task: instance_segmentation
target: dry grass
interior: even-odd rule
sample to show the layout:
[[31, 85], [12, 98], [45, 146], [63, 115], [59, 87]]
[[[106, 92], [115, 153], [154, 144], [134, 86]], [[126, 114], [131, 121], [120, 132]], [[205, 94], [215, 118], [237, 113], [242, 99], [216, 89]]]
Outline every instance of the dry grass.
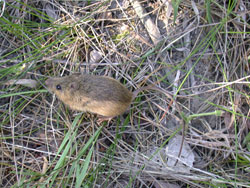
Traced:
[[[0, 97], [1, 142], [0, 187], [155, 187], [239, 187], [250, 187], [250, 162], [249, 75], [250, 52], [249, 43], [250, 19], [249, 15], [250, 3], [245, 0], [240, 0], [235, 3], [220, 1], [182, 1], [176, 11], [162, 1], [125, 1], [23, 1], [6, 1], [4, 13], [0, 19], [0, 89]], [[140, 93], [131, 106], [131, 110], [107, 123], [97, 124], [97, 117], [93, 114], [74, 112], [69, 109], [44, 89], [44, 81], [50, 76], [63, 76], [74, 72], [82, 72], [99, 75], [107, 75], [119, 80], [131, 90], [153, 83], [164, 90], [171, 98], [161, 92], [148, 90]], [[185, 140], [180, 136], [185, 125]], [[182, 154], [178, 155], [182, 144]], [[177, 18], [174, 24], [174, 11]]]

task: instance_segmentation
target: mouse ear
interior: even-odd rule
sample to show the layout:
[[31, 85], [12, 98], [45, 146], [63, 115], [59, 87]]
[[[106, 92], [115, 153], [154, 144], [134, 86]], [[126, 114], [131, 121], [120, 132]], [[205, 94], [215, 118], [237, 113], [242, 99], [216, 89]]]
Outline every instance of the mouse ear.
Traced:
[[75, 90], [79, 88], [79, 84], [77, 82], [74, 82], [70, 83], [70, 89], [71, 89]]

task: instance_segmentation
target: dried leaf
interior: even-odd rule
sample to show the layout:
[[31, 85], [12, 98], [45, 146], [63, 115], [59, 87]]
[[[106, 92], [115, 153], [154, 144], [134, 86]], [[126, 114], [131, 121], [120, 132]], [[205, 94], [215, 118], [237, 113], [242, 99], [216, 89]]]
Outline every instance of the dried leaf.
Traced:
[[140, 19], [141, 21], [144, 25], [150, 37], [154, 44], [155, 45], [157, 45], [160, 40], [161, 40], [161, 36], [160, 32], [158, 28], [154, 23], [150, 17], [151, 16], [145, 15], [147, 14], [143, 7], [141, 6], [140, 2], [136, 0], [134, 1], [130, 0], [131, 3], [136, 13]]
[[90, 63], [92, 64], [97, 63], [101, 60], [102, 56], [102, 53], [98, 51], [94, 50], [90, 52]]
[[54, 8], [53, 10], [53, 7], [49, 4], [47, 3], [45, 6], [45, 11], [47, 15], [51, 18], [52, 18], [52, 21], [55, 21], [59, 19], [59, 17], [56, 13]]
[[4, 84], [7, 85], [14, 85], [12, 84], [18, 85], [22, 85], [26, 87], [35, 88], [37, 88], [35, 87], [39, 84], [38, 83], [36, 80], [28, 79], [20, 79], [18, 80], [10, 80]]
[[170, 140], [168, 145], [166, 149], [167, 163], [168, 166], [171, 167], [175, 168], [178, 172], [184, 172], [189, 173], [191, 168], [193, 167], [194, 158], [194, 154], [192, 150], [188, 144], [184, 140], [182, 149], [180, 157], [175, 167], [175, 165], [180, 149], [182, 142], [182, 136], [175, 136]]

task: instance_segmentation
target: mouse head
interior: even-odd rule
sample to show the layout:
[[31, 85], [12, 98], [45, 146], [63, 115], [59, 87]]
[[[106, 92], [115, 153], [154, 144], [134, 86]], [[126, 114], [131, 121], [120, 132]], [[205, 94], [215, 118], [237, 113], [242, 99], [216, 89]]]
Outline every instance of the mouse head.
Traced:
[[48, 88], [51, 92], [55, 93], [57, 97], [63, 101], [69, 100], [74, 96], [75, 92], [76, 91], [78, 90], [80, 85], [79, 84], [72, 76], [67, 76], [65, 77], [51, 78], [47, 80], [46, 81], [45, 83]]

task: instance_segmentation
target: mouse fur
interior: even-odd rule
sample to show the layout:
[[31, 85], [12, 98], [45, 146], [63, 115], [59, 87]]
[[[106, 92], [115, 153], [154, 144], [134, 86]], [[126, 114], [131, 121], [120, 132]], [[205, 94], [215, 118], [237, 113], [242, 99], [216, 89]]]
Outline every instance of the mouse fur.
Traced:
[[127, 110], [131, 103], [133, 96], [132, 92], [130, 91], [119, 82], [111, 77], [104, 76], [100, 76], [85, 74], [75, 74], [63, 77], [49, 78], [45, 83], [48, 88], [51, 92], [55, 93], [58, 98], [72, 109], [80, 111], [86, 111], [108, 117], [113, 117], [121, 114]]

